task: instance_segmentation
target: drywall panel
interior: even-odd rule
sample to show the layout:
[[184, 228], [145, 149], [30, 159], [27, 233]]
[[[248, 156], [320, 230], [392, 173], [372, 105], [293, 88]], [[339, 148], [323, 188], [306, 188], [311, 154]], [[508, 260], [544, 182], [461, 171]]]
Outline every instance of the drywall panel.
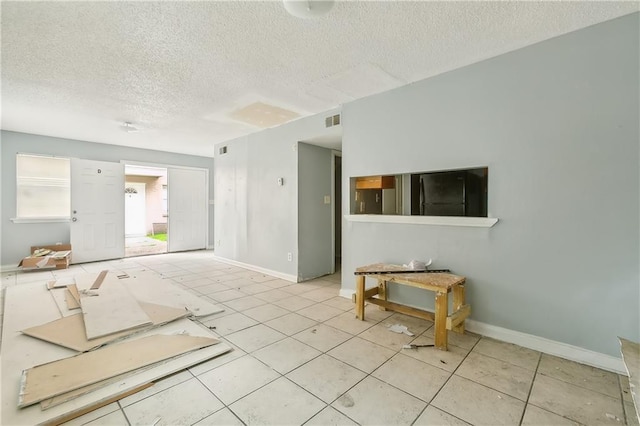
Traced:
[[221, 305], [216, 305], [181, 288], [174, 284], [169, 280], [163, 279], [153, 272], [147, 271], [137, 272], [134, 277], [132, 276], [121, 280], [129, 292], [140, 302], [146, 302], [185, 310], [195, 317], [202, 317], [225, 311]]
[[86, 335], [89, 340], [151, 324], [151, 320], [135, 298], [127, 290], [124, 285], [116, 278], [103, 283], [100, 288], [91, 291], [98, 294], [81, 298], [81, 307], [84, 319]]
[[173, 357], [219, 343], [215, 338], [195, 336], [155, 334], [141, 338], [110, 345], [103, 348], [60, 360], [28, 368], [23, 371], [19, 399], [19, 407], [25, 407], [50, 398], [124, 374]]
[[[21, 409], [17, 408], [20, 381], [22, 370], [41, 364], [76, 355], [75, 351], [58, 346], [21, 334], [20, 330], [51, 321], [60, 317], [57, 307], [42, 284], [36, 283], [6, 288], [0, 362], [2, 374], [1, 424], [14, 425], [28, 425], [39, 424], [61, 418], [72, 412], [79, 412], [97, 402], [108, 400], [112, 395], [128, 391], [155, 380], [229, 351], [231, 347], [222, 343], [178, 357], [107, 386], [45, 411], [41, 411], [39, 405]], [[186, 333], [192, 336], [212, 337], [211, 331], [188, 319], [182, 319], [163, 326], [162, 331], [153, 330], [135, 335], [134, 340], [156, 333], [170, 334]]]
[[[133, 334], [148, 330], [150, 326], [143, 329], [125, 331], [90, 340], [87, 339], [84, 319], [82, 314], [80, 313], [64, 317], [33, 327], [28, 328], [21, 331], [24, 334], [68, 348], [81, 352], [92, 350], [107, 343], [124, 338]], [[154, 327], [188, 316], [188, 311], [171, 307], [143, 302], [138, 303], [151, 320]]]
[[[9, 220], [16, 216], [16, 164], [15, 157], [18, 152], [25, 153], [80, 158], [90, 160], [118, 162], [122, 160], [129, 160], [142, 162], [209, 169], [209, 199], [213, 201], [213, 158], [195, 156], [97, 143], [6, 131], [2, 130], [0, 134], [2, 141], [0, 145], [0, 158], [3, 174], [0, 186], [2, 197], [1, 213], [2, 227], [1, 254], [0, 265], [16, 265], [29, 251], [29, 247], [48, 243], [69, 242], [69, 223], [14, 223]], [[213, 209], [209, 209], [209, 241], [213, 241]], [[46, 235], [46, 241], [42, 240]]]
[[[332, 234], [332, 206], [330, 202], [331, 192], [332, 155], [331, 150], [304, 143], [298, 143], [298, 280], [302, 281], [331, 273], [333, 265]], [[325, 203], [325, 197], [328, 197], [328, 203]]]
[[[391, 91], [343, 105], [343, 211], [348, 211], [348, 178], [354, 176], [404, 173], [483, 166], [489, 166], [489, 215], [501, 219], [493, 228], [468, 228], [444, 226], [347, 222], [343, 230], [343, 288], [354, 289], [354, 268], [379, 261], [404, 263], [412, 259], [433, 259], [435, 268], [444, 267], [467, 277], [467, 296], [477, 321], [550, 339], [618, 357], [617, 335], [640, 341], [639, 234], [639, 80], [639, 17], [637, 13], [581, 30]], [[427, 307], [429, 297], [414, 289], [389, 288], [391, 299]]]

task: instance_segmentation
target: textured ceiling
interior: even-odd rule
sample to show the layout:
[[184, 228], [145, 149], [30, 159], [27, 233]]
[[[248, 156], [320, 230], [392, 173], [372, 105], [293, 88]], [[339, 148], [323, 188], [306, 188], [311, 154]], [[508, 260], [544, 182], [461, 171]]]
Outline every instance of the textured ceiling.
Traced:
[[[639, 2], [397, 2], [339, 1], [327, 16], [311, 21], [290, 16], [279, 1], [263, 2], [226, 1], [222, 2], [1, 2], [2, 35], [2, 129], [91, 141], [213, 156], [213, 144], [260, 130], [257, 126], [239, 120], [251, 105], [265, 105], [295, 117], [321, 112], [355, 99], [403, 85], [638, 10]], [[128, 134], [119, 127], [127, 120], [142, 131]]]

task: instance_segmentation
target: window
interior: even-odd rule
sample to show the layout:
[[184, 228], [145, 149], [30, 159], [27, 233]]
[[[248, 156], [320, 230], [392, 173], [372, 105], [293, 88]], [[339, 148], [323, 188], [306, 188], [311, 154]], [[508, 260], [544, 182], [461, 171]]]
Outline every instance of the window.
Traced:
[[57, 218], [70, 216], [70, 160], [66, 158], [49, 157], [23, 154], [18, 154], [16, 159], [17, 179], [17, 218]]
[[414, 173], [408, 174], [365, 176], [351, 178], [351, 200], [350, 211], [352, 215], [375, 215], [438, 216], [469, 217], [486, 218], [488, 214], [488, 167]]
[[403, 203], [402, 179], [402, 175], [389, 175], [387, 176], [380, 175], [376, 176], [371, 176], [351, 178], [351, 185], [352, 189], [351, 214], [369, 214], [398, 215], [402, 214]]

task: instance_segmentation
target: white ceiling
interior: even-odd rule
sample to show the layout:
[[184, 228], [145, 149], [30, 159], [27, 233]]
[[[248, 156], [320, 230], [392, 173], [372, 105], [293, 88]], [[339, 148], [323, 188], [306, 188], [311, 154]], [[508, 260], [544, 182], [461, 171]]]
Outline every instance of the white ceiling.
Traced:
[[[260, 2], [229, 1], [213, 2], [1, 2], [2, 35], [2, 129], [60, 137], [202, 155], [214, 156], [213, 144], [261, 130], [254, 114], [252, 126], [237, 120], [247, 114], [277, 112], [283, 120], [318, 113], [356, 99], [387, 90], [638, 10], [639, 2], [397, 2], [339, 1], [325, 17], [308, 21], [288, 15], [280, 1]], [[127, 120], [142, 131], [128, 134], [119, 127]], [[274, 110], [265, 112], [262, 103]]]

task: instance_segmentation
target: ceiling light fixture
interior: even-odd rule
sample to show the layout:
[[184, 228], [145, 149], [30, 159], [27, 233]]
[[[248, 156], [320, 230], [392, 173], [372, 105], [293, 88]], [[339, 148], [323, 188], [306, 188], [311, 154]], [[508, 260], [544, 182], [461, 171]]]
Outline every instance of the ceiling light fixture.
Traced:
[[133, 126], [131, 122], [124, 122], [122, 126], [120, 126], [121, 130], [122, 130], [128, 133], [135, 132], [139, 131], [139, 129], [134, 126]]
[[306, 19], [316, 18], [326, 14], [331, 10], [335, 2], [334, 0], [283, 0], [284, 6], [287, 12], [296, 17]]

